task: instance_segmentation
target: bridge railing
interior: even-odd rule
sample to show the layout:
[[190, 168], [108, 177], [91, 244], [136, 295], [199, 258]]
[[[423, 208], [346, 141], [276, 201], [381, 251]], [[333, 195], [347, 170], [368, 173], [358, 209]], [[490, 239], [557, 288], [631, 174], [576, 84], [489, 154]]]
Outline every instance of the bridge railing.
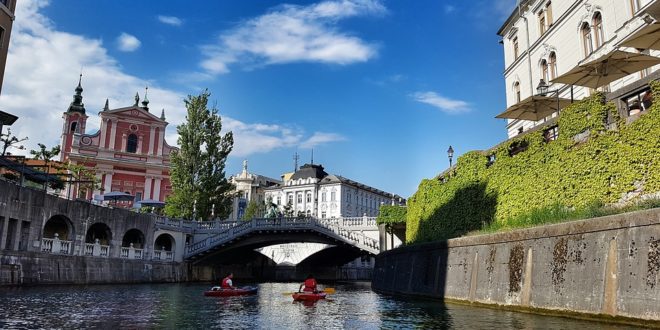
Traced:
[[379, 249], [379, 241], [369, 237], [361, 231], [357, 231], [350, 227], [344, 226], [345, 223], [362, 224], [366, 223], [365, 217], [349, 219], [346, 223], [337, 219], [320, 219], [309, 217], [297, 218], [261, 218], [235, 223], [230, 227], [200, 241], [187, 246], [186, 251], [187, 256], [202, 252], [231, 239], [253, 230], [284, 229], [301, 229], [312, 228], [320, 232], [339, 237], [350, 243], [374, 253], [378, 253]]

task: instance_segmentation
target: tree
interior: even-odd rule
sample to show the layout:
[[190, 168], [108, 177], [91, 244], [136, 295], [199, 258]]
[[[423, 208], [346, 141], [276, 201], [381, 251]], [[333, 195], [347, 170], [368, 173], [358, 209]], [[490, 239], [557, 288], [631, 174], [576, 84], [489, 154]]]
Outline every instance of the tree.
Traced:
[[293, 217], [294, 215], [294, 211], [293, 206], [291, 201], [288, 201], [286, 205], [285, 205], [283, 209], [283, 213], [285, 217]]
[[64, 167], [70, 175], [69, 188], [71, 190], [71, 184], [75, 184], [77, 195], [74, 197], [81, 198], [85, 198], [87, 194], [87, 191], [93, 191], [98, 188], [100, 184], [100, 180], [96, 176], [96, 168], [92, 168], [88, 167], [83, 164], [76, 164], [69, 162]]
[[257, 202], [253, 200], [248, 203], [248, 204], [242, 219], [247, 221], [259, 216], [263, 214], [265, 205], [263, 204], [257, 203]]
[[0, 132], [0, 142], [2, 145], [2, 152], [0, 156], [5, 156], [6, 152], [9, 147], [14, 147], [21, 150], [25, 149], [23, 145], [14, 146], [17, 144], [23, 141], [28, 140], [28, 137], [23, 138], [19, 138], [13, 135], [12, 134], [10, 128], [8, 128], [6, 134]]
[[222, 125], [221, 119], [215, 106], [209, 109], [207, 106], [210, 93], [206, 90], [197, 96], [189, 95], [185, 102], [187, 112], [186, 121], [177, 127], [179, 150], [172, 151], [171, 158], [172, 169], [171, 178], [173, 192], [168, 198], [165, 210], [168, 216], [199, 219], [207, 220], [213, 216], [222, 219], [229, 216], [234, 195], [234, 187], [225, 176], [225, 162], [233, 147], [233, 135], [231, 131], [221, 136]]
[[61, 150], [59, 145], [57, 145], [49, 150], [46, 150], [46, 146], [42, 143], [38, 143], [38, 145], [40, 149], [38, 150], [30, 150], [30, 154], [33, 155], [33, 159], [42, 160], [44, 160], [46, 163], [59, 154]]

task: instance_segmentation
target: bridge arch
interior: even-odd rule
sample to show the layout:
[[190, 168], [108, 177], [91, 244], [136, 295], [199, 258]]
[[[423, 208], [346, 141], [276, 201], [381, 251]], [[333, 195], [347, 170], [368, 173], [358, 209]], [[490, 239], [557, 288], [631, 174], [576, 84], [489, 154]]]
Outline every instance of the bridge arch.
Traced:
[[159, 235], [155, 238], [154, 245], [154, 250], [173, 251], [175, 251], [176, 247], [176, 241], [173, 236], [167, 233], [163, 233]]

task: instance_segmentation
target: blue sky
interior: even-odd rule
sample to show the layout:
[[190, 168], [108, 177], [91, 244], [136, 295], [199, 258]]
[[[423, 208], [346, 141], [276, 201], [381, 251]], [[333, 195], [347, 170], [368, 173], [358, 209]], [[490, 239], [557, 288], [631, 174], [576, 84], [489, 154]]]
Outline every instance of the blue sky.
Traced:
[[0, 108], [21, 117], [11, 128], [19, 137], [28, 136], [27, 148], [34, 148], [39, 141], [50, 146], [60, 143], [61, 113], [68, 107], [82, 67], [85, 106], [89, 115], [87, 133], [98, 130], [98, 112], [108, 97], [112, 108], [131, 105], [136, 91], [142, 95], [148, 84], [151, 110], [159, 113], [163, 108], [170, 125], [166, 140], [176, 145], [175, 126], [185, 119], [184, 97], [208, 88], [223, 117], [224, 128], [235, 133], [235, 147], [227, 165], [227, 176], [239, 172], [242, 159], [248, 159], [251, 172], [274, 177], [293, 169], [293, 153], [300, 153], [300, 164], [309, 162], [313, 147], [315, 163], [322, 163], [328, 171], [408, 198], [422, 179], [432, 177], [448, 166], [446, 151], [451, 144], [458, 155], [471, 150], [488, 148], [506, 138], [505, 121], [493, 118], [505, 108], [502, 49], [496, 32], [508, 15], [515, 0], [443, 0], [389, 1], [385, 0], [271, 1], [175, 1], [127, 1], [19, 0], [0, 103]]

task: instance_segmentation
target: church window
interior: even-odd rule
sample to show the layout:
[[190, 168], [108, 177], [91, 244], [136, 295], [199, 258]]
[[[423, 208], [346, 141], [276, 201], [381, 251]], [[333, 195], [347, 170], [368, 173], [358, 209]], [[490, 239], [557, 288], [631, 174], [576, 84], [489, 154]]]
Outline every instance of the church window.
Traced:
[[127, 140], [126, 151], [130, 153], [135, 153], [137, 149], [138, 140], [137, 135], [133, 134], [130, 134]]
[[70, 133], [75, 133], [77, 128], [77, 121], [76, 123], [75, 121], [71, 123], [70, 129]]

